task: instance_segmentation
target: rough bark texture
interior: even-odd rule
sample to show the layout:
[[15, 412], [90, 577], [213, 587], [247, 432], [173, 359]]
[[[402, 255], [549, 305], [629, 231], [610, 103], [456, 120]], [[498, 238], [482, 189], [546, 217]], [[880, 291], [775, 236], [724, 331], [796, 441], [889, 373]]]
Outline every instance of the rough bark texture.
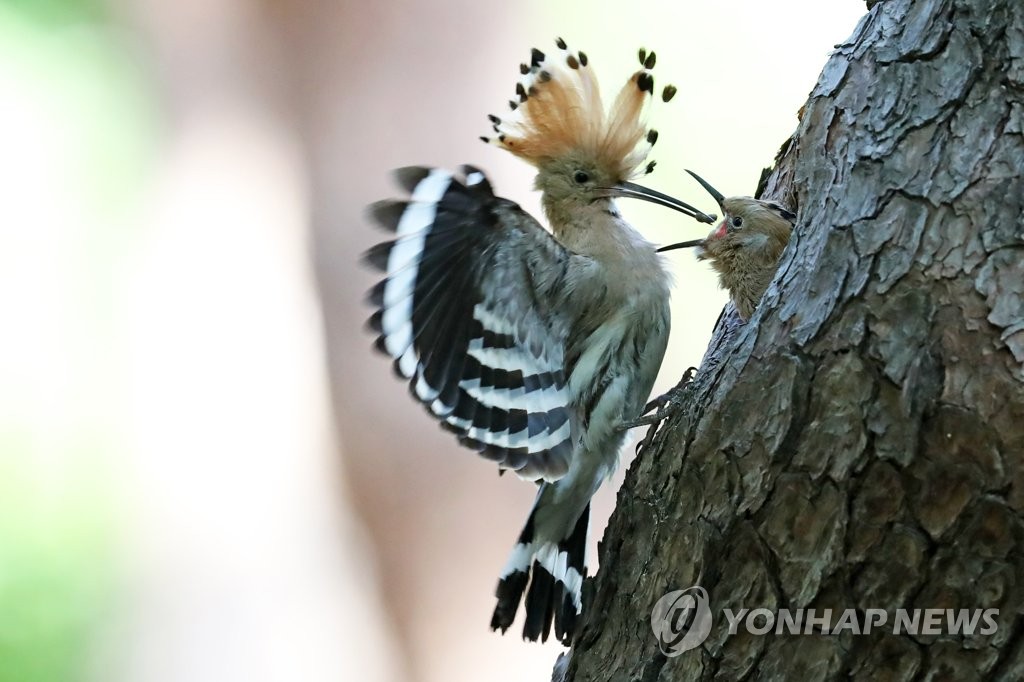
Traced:
[[[799, 209], [799, 225], [772, 287], [748, 325], [727, 314], [719, 325], [688, 402], [662, 429], [629, 472], [601, 549], [601, 570], [591, 585], [587, 622], [556, 676], [569, 680], [857, 679], [1024, 679], [1024, 177], [1024, 4], [1017, 0], [887, 0], [874, 6], [851, 37], [830, 58], [764, 194]], [[992, 636], [893, 636], [890, 628], [859, 636], [728, 635], [722, 608], [780, 608], [999, 608], [998, 631]], [[716, 622], [703, 646], [669, 660], [660, 653], [649, 622], [652, 606], [665, 592], [698, 584], [707, 589]]]

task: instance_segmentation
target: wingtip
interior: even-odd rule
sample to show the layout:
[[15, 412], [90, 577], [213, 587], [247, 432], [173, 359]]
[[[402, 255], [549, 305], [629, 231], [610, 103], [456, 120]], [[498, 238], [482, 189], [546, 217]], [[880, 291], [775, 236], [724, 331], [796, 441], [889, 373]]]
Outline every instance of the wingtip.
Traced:
[[401, 187], [411, 194], [415, 188], [431, 171], [431, 169], [423, 166], [405, 166], [397, 169], [393, 171], [393, 176]]
[[384, 242], [375, 245], [363, 252], [360, 257], [360, 261], [365, 265], [382, 272], [386, 272], [388, 261], [394, 242]]
[[391, 232], [396, 232], [402, 215], [408, 206], [408, 202], [395, 200], [382, 200], [370, 204], [367, 208], [367, 213], [371, 219], [381, 227]]

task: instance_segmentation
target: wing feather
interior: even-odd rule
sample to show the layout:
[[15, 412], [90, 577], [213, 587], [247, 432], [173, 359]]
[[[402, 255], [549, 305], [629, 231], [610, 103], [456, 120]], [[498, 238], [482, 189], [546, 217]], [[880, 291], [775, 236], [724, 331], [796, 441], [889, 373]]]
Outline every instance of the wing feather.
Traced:
[[494, 196], [487, 178], [478, 169], [466, 167], [461, 178], [439, 169], [411, 168], [398, 171], [399, 182], [412, 194], [408, 201], [378, 202], [370, 212], [396, 239], [370, 248], [363, 260], [386, 275], [368, 294], [368, 301], [377, 308], [369, 325], [379, 335], [376, 346], [394, 359], [396, 372], [409, 381], [411, 394], [467, 447], [525, 477], [555, 480], [566, 473], [572, 454], [575, 419], [566, 379], [565, 352], [570, 323], [556, 307], [539, 304], [555, 296], [573, 256], [516, 204]]

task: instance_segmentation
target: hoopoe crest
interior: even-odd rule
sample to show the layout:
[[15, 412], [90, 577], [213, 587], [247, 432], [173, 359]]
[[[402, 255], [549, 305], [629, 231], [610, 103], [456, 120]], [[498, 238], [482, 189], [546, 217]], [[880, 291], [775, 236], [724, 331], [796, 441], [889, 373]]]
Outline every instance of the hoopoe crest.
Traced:
[[[657, 131], [645, 128], [645, 113], [654, 91], [654, 79], [650, 72], [656, 61], [656, 53], [641, 51], [642, 68], [634, 73], [619, 91], [610, 110], [606, 111], [598, 84], [585, 52], [570, 52], [565, 42], [559, 38], [557, 55], [551, 59], [534, 47], [530, 64], [521, 63], [520, 70], [523, 76], [515, 88], [520, 101], [510, 101], [511, 116], [503, 119], [491, 115], [497, 137], [483, 139], [496, 144], [537, 167], [555, 159], [578, 155], [591, 161], [610, 177], [625, 180], [653, 170], [653, 164], [644, 164], [658, 136]], [[662, 100], [668, 102], [676, 94], [676, 87], [669, 85], [662, 90]]]
[[[536, 48], [532, 49], [530, 63], [520, 64], [521, 79], [516, 84], [517, 99], [509, 101], [510, 114], [505, 117], [489, 116], [495, 135], [480, 139], [506, 150], [539, 169], [536, 186], [551, 201], [563, 200], [587, 203], [599, 198], [629, 197], [642, 199], [681, 211], [702, 222], [712, 222], [711, 218], [681, 201], [628, 181], [653, 172], [656, 162], [647, 159], [659, 136], [658, 131], [646, 126], [647, 115], [655, 90], [652, 70], [656, 62], [656, 53], [641, 49], [639, 53], [641, 68], [632, 74], [619, 90], [610, 108], [606, 110], [598, 82], [585, 52], [572, 52], [563, 39], [557, 39], [558, 52], [551, 58]], [[547, 201], [545, 206], [557, 235], [561, 217]], [[677, 87], [668, 84], [662, 90], [661, 99], [667, 103], [676, 95]]]

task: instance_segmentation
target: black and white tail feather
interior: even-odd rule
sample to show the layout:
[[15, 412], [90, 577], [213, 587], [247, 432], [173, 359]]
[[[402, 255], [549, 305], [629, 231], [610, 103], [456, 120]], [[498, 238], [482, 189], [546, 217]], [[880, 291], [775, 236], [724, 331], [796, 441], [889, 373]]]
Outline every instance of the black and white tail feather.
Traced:
[[[407, 201], [381, 201], [370, 208], [375, 219], [396, 237], [367, 251], [364, 259], [387, 276], [370, 291], [370, 302], [377, 310], [370, 319], [370, 328], [378, 334], [376, 347], [394, 359], [394, 370], [409, 382], [411, 394], [463, 444], [528, 480], [556, 481], [568, 472], [579, 427], [578, 411], [570, 404], [565, 355], [571, 320], [564, 319], [565, 312], [543, 304], [555, 299], [572, 261], [588, 259], [568, 251], [516, 204], [495, 196], [483, 172], [465, 165], [461, 177], [442, 170], [413, 167], [396, 171], [397, 180], [412, 195]], [[523, 594], [527, 591], [525, 639], [547, 638], [553, 620], [557, 637], [568, 643], [580, 612], [589, 505], [564, 537], [546, 538], [536, 532], [536, 514], [554, 487], [542, 482], [536, 504], [500, 579], [492, 628], [505, 631], [513, 621]]]
[[553, 621], [557, 640], [570, 645], [582, 608], [582, 584], [587, 575], [586, 556], [590, 510], [589, 503], [577, 521], [570, 535], [560, 541], [545, 541], [535, 535], [535, 516], [546, 491], [552, 490], [547, 486], [542, 486], [533, 510], [501, 575], [496, 593], [498, 603], [492, 616], [491, 627], [504, 633], [512, 624], [520, 602], [529, 582], [526, 605], [525, 639], [546, 641]]

